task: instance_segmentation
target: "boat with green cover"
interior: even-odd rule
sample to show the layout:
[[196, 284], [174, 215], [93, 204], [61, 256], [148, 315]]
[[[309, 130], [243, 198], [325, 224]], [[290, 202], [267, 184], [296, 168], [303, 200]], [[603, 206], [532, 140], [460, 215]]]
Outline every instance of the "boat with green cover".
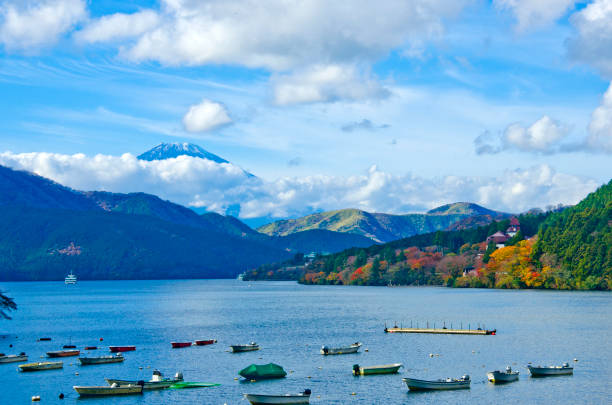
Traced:
[[394, 374], [398, 372], [399, 368], [401, 368], [403, 364], [397, 363], [392, 364], [373, 366], [360, 366], [357, 364], [353, 365], [353, 374], [356, 376], [363, 375], [363, 376], [367, 375], [382, 374]]
[[261, 365], [252, 364], [245, 368], [238, 373], [243, 377], [250, 380], [270, 379], [277, 378], [284, 378], [287, 374], [281, 366], [273, 363]]
[[217, 383], [195, 382], [178, 382], [168, 387], [171, 389], [176, 389], [195, 388], [199, 388], [214, 387], [222, 385], [218, 383]]

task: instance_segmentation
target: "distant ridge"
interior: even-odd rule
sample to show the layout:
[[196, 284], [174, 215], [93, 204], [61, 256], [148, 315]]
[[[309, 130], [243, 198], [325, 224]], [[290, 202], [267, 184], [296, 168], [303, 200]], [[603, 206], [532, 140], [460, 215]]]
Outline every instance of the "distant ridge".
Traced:
[[181, 156], [188, 156], [206, 159], [219, 163], [228, 163], [230, 162], [210, 152], [197, 145], [189, 143], [161, 143], [153, 148], [137, 156], [138, 159], [147, 161], [162, 160], [174, 158]]
[[[472, 203], [460, 202], [446, 205], [433, 209], [424, 214], [417, 214], [395, 215], [379, 213], [371, 213], [356, 209], [344, 209], [314, 214], [295, 219], [277, 221], [258, 228], [257, 231], [273, 236], [284, 236], [303, 231], [317, 229], [321, 229], [361, 235], [369, 238], [376, 242], [383, 243], [424, 233], [433, 232], [439, 230], [454, 229], [454, 224], [459, 229], [487, 224], [496, 219], [510, 218], [510, 214], [491, 210]], [[465, 219], [475, 218], [471, 221]]]

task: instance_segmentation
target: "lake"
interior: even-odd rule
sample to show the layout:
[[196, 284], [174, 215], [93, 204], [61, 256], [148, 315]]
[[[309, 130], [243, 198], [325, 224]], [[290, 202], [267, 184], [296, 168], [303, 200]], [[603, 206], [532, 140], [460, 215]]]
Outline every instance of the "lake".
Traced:
[[[172, 281], [92, 281], [69, 285], [57, 282], [1, 283], [0, 287], [20, 305], [10, 321], [0, 321], [0, 334], [9, 334], [0, 340], [0, 352], [11, 354], [25, 351], [34, 362], [48, 351], [61, 349], [62, 344], [73, 343], [79, 348], [93, 344], [100, 348], [91, 355], [107, 355], [109, 345], [137, 345], [137, 351], [126, 353], [124, 363], [81, 367], [76, 357], [64, 358], [64, 369], [29, 373], [17, 372], [17, 363], [1, 364], [0, 404], [28, 404], [32, 395], [40, 395], [43, 404], [59, 403], [66, 404], [81, 403], [72, 385], [105, 385], [104, 377], [149, 380], [155, 367], [169, 377], [181, 370], [186, 381], [220, 382], [221, 387], [147, 392], [141, 396], [87, 399], [88, 404], [247, 404], [241, 393], [288, 393], [312, 389], [312, 404], [547, 403], [608, 403], [612, 397], [612, 349], [612, 295], [608, 292], [577, 292], [456, 289], [429, 287], [386, 288], [382, 287], [303, 286], [292, 282], [242, 282], [234, 280], [176, 280]], [[462, 336], [383, 333], [385, 321], [424, 326], [426, 322], [475, 328], [479, 323], [499, 332], [494, 336]], [[465, 375], [472, 376], [471, 390], [418, 393], [409, 393], [401, 377], [432, 379]], [[253, 383], [235, 380], [238, 371], [252, 363], [280, 363], [289, 374], [285, 379]], [[530, 378], [525, 366], [529, 362], [546, 365], [567, 362], [575, 365], [574, 375], [536, 379]], [[352, 364], [373, 365], [397, 362], [405, 364], [399, 375], [352, 377]], [[521, 372], [519, 382], [497, 386], [486, 381], [486, 371], [504, 369], [508, 364]], [[357, 341], [364, 342], [360, 354], [322, 357], [319, 353], [321, 345], [346, 345]], [[214, 338], [219, 342], [209, 346], [172, 349], [169, 342]], [[235, 354], [229, 353], [229, 344], [259, 342], [261, 351]], [[52, 337], [51, 342], [37, 342], [38, 337]], [[60, 392], [67, 398], [58, 400]]]

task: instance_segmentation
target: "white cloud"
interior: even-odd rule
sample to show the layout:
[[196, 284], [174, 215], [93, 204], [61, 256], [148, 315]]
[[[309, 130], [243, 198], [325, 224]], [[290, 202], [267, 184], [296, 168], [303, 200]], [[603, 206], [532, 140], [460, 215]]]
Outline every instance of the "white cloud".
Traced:
[[494, 0], [495, 5], [501, 9], [509, 9], [514, 15], [517, 20], [517, 31], [522, 32], [542, 27], [552, 23], [564, 15], [576, 0]]
[[367, 74], [359, 72], [355, 66], [343, 65], [318, 65], [296, 71], [289, 75], [280, 75], [273, 78], [275, 103], [279, 105], [346, 100], [378, 99], [389, 97], [390, 91], [380, 85], [378, 81]]
[[25, 53], [33, 53], [43, 47], [55, 44], [63, 34], [69, 31], [79, 22], [87, 17], [85, 0], [48, 0], [36, 1], [28, 0], [14, 1], [10, 0], [0, 4], [0, 41], [8, 51], [21, 51]]
[[191, 106], [183, 118], [183, 124], [187, 132], [200, 132], [209, 131], [220, 126], [228, 124], [232, 122], [224, 106], [218, 103], [205, 99], [198, 104]]
[[560, 142], [564, 139], [569, 132], [568, 127], [552, 119], [548, 116], [544, 115], [530, 126], [526, 127], [518, 123], [514, 123], [508, 126], [500, 137], [493, 136], [489, 133], [482, 134], [475, 139], [476, 151], [479, 154], [498, 153], [505, 150], [516, 150], [525, 152], [548, 153], [546, 154], [555, 153], [563, 149]]
[[118, 13], [104, 16], [86, 25], [84, 29], [76, 32], [75, 36], [80, 42], [93, 43], [127, 39], [143, 34], [153, 29], [158, 25], [160, 18], [158, 14], [151, 10], [145, 10], [131, 14]]
[[14, 168], [32, 171], [75, 189], [88, 190], [104, 190], [116, 192], [147, 192], [181, 204], [205, 207], [210, 210], [224, 212], [231, 206], [240, 204], [240, 217], [274, 216], [279, 217], [310, 214], [315, 210], [325, 210], [351, 207], [378, 212], [403, 213], [432, 208], [447, 203], [459, 201], [472, 201], [494, 209], [512, 212], [519, 212], [535, 207], [542, 207], [552, 204], [574, 204], [599, 185], [593, 180], [555, 172], [550, 166], [542, 165], [522, 170], [507, 171], [496, 177], [471, 177], [449, 176], [438, 178], [426, 178], [410, 175], [392, 175], [373, 166], [364, 174], [345, 177], [327, 176], [285, 177], [270, 181], [249, 177], [238, 167], [228, 163], [218, 164], [211, 161], [184, 156], [160, 161], [141, 161], [129, 153], [119, 156], [98, 155], [90, 157], [81, 154], [67, 155], [44, 153], [15, 154], [7, 152], [0, 154], [0, 164]]
[[589, 4], [579, 12], [575, 13], [570, 19], [577, 32], [573, 37], [568, 40], [568, 45], [570, 56], [579, 61], [584, 62], [593, 66], [600, 70], [608, 78], [612, 77], [612, 0], [595, 0], [593, 3]]
[[[313, 64], [346, 63], [383, 56], [394, 48], [410, 47], [411, 43], [425, 40], [441, 35], [443, 19], [455, 16], [465, 4], [466, 0], [415, 0], [408, 2], [401, 0], [358, 0], [347, 2], [320, 0], [271, 0], [267, 1], [243, 0], [232, 1], [216, 0], [203, 2], [198, 0], [162, 0], [158, 15], [161, 22], [135, 37], [121, 48], [121, 55], [135, 61], [156, 61], [168, 65], [234, 64], [280, 71]], [[115, 40], [123, 33], [119, 28], [116, 36], [106, 35], [107, 40]]]
[[589, 133], [585, 143], [587, 148], [596, 151], [612, 153], [612, 82], [608, 89], [604, 94], [601, 105], [594, 110], [592, 114], [588, 129]]

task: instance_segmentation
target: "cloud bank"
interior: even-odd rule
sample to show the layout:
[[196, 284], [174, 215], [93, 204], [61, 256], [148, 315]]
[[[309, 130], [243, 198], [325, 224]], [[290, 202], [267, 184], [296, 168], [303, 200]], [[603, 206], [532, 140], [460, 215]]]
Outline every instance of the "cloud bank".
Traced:
[[346, 177], [321, 175], [301, 177], [285, 177], [269, 181], [247, 176], [241, 168], [229, 163], [218, 164], [208, 160], [184, 156], [173, 159], [154, 161], [142, 161], [130, 154], [119, 156], [99, 155], [88, 157], [82, 154], [70, 155], [43, 153], [31, 153], [17, 154], [6, 152], [0, 154], [0, 164], [17, 169], [28, 170], [78, 190], [103, 190], [117, 192], [147, 192], [180, 204], [205, 208], [209, 210], [224, 213], [232, 207], [240, 206], [240, 218], [266, 217], [286, 217], [310, 214], [314, 211], [352, 207], [375, 212], [402, 213], [421, 211], [455, 201], [471, 201], [495, 209], [511, 212], [521, 212], [534, 207], [543, 207], [553, 204], [575, 204], [598, 186], [595, 181], [576, 176], [559, 173], [547, 165], [507, 171], [496, 177], [471, 177], [449, 176], [437, 178], [425, 178], [412, 175], [392, 175], [373, 166], [365, 173]]

